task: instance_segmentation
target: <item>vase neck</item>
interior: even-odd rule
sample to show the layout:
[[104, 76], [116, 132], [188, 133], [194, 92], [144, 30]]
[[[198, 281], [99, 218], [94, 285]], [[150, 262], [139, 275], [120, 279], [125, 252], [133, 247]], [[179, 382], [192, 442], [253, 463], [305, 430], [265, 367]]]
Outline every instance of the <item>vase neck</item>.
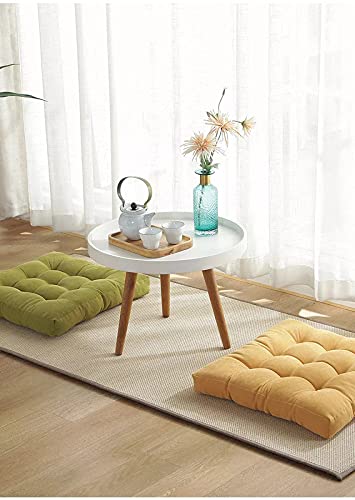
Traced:
[[209, 185], [210, 183], [210, 178], [211, 176], [207, 174], [200, 174], [200, 185]]

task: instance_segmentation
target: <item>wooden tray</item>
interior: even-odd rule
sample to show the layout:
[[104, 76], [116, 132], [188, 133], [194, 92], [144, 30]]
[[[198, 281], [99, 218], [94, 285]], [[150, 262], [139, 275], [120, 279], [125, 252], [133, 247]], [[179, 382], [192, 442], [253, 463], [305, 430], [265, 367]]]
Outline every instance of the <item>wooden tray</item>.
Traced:
[[[193, 241], [191, 237], [186, 235], [182, 235], [182, 241], [177, 244], [169, 244], [163, 232], [158, 249], [152, 250], [144, 248], [141, 240], [137, 240], [133, 241], [128, 239], [122, 232], [116, 232], [109, 235], [109, 243], [130, 252], [138, 254], [148, 258], [159, 258], [185, 250], [192, 247]], [[151, 226], [155, 228], [159, 226]]]

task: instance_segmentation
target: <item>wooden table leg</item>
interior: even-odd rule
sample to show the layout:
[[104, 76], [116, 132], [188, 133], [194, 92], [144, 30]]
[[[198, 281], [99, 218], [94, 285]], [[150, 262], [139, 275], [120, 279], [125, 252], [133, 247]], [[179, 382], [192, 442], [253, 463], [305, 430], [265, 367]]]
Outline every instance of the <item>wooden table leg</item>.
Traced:
[[162, 274], [161, 276], [160, 274], [161, 290], [162, 312], [163, 317], [165, 318], [169, 317], [170, 313], [170, 274]]
[[120, 355], [122, 354], [128, 326], [132, 305], [135, 290], [135, 286], [137, 278], [137, 273], [133, 273], [127, 272], [126, 275], [120, 315], [118, 331], [116, 345], [115, 354]]
[[212, 269], [202, 271], [207, 288], [209, 296], [218, 328], [224, 349], [230, 349], [230, 342], [226, 324], [222, 307], [217, 286], [215, 277], [213, 269]]

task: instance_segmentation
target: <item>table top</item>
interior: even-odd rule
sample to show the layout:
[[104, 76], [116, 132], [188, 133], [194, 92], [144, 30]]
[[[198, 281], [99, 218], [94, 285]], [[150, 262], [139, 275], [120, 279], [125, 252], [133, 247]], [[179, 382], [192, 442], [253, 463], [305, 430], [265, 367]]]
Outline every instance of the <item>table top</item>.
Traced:
[[118, 220], [113, 220], [96, 227], [88, 234], [88, 251], [91, 258], [103, 265], [124, 271], [147, 274], [164, 274], [183, 273], [209, 269], [220, 266], [242, 255], [246, 247], [246, 234], [243, 226], [224, 218], [219, 218], [218, 234], [211, 236], [198, 236], [194, 234], [193, 214], [188, 212], [159, 212], [154, 217], [152, 223], [158, 226], [169, 220], [183, 220], [186, 225], [183, 233], [193, 237], [193, 244], [192, 248], [163, 257], [154, 259], [141, 256], [113, 246], [108, 241], [108, 236], [113, 233], [119, 231]]

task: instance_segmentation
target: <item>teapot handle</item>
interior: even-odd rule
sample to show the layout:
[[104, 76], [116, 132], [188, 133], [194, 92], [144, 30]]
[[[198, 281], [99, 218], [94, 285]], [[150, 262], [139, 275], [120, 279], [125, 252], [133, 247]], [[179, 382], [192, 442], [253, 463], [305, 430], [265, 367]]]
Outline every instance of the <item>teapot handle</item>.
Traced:
[[147, 204], [148, 204], [152, 197], [152, 188], [150, 183], [145, 179], [141, 177], [133, 176], [129, 176], [122, 178], [119, 182], [117, 186], [117, 194], [119, 198], [122, 202], [123, 206], [125, 205], [125, 201], [121, 193], [121, 189], [123, 182], [127, 179], [132, 178], [140, 180], [145, 183], [146, 186], [148, 190], [148, 197], [143, 206], [145, 208]]

